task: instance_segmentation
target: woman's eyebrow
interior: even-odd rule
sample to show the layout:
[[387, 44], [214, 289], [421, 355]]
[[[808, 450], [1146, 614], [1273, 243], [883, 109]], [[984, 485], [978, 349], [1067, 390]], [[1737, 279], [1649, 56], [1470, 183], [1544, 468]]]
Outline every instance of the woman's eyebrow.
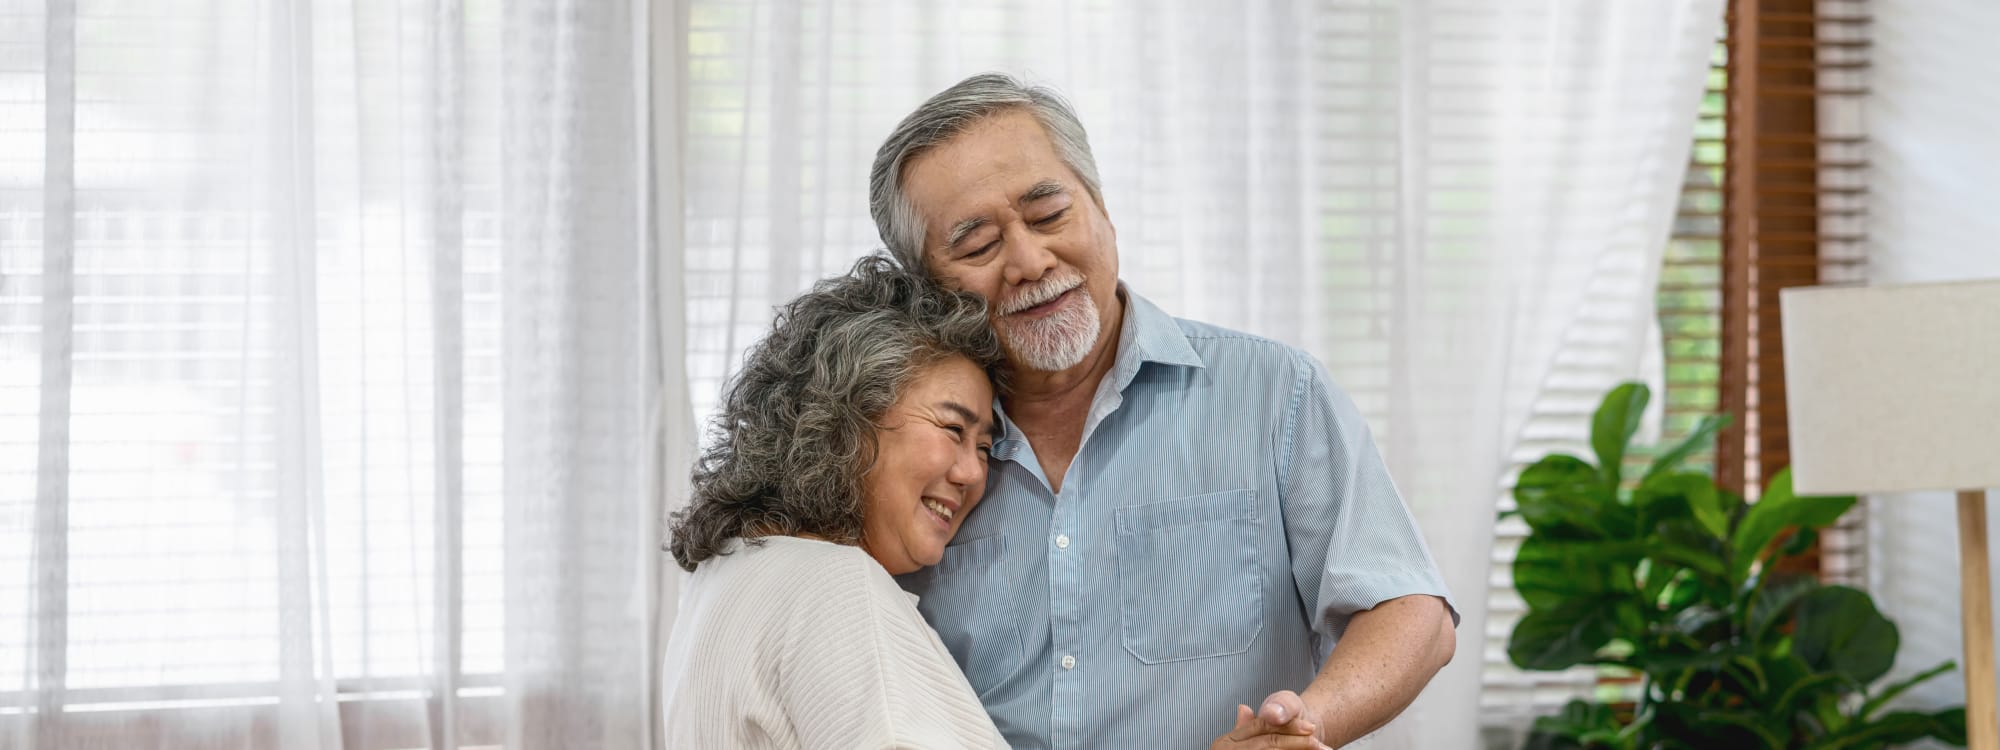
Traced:
[[998, 421], [989, 421], [978, 416], [968, 407], [955, 401], [947, 400], [938, 403], [939, 408], [956, 413], [962, 419], [977, 426], [985, 427], [987, 432], [997, 440], [1002, 434]]

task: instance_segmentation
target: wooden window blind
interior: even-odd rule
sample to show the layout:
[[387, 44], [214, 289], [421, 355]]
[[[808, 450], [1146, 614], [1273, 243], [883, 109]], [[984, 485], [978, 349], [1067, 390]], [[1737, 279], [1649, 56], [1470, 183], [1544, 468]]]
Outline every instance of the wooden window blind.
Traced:
[[[1866, 142], [1859, 111], [1866, 91], [1870, 22], [1866, 0], [1731, 0], [1723, 72], [1725, 102], [1718, 300], [1717, 401], [1722, 410], [1739, 416], [1718, 438], [1715, 458], [1718, 481], [1753, 498], [1772, 475], [1789, 464], [1783, 356], [1777, 294], [1787, 287], [1860, 281], [1864, 278]], [[1834, 581], [1859, 582], [1863, 569], [1862, 508], [1858, 506], [1822, 539], [1819, 548], [1787, 566], [1817, 572]]]

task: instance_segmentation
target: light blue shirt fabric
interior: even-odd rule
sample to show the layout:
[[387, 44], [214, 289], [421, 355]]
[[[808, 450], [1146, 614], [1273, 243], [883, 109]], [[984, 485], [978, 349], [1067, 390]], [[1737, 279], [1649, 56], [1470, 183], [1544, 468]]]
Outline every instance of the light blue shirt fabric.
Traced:
[[1237, 703], [1255, 705], [1274, 690], [1304, 690], [1354, 613], [1406, 594], [1447, 595], [1441, 577], [1360, 416], [1314, 358], [1285, 344], [1176, 318], [1122, 287], [1127, 302], [1113, 368], [1095, 394], [1080, 446], [1059, 493], [1052, 492], [1028, 441], [1002, 413], [1005, 435], [994, 447], [987, 491], [937, 565], [898, 579], [937, 631], [1010, 744], [1018, 748], [1202, 747], [1231, 728]]

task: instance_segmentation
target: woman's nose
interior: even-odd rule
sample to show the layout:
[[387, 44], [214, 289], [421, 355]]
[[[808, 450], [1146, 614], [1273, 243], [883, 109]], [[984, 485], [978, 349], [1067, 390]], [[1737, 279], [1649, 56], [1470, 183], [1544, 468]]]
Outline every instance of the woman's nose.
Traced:
[[947, 475], [948, 480], [960, 486], [969, 486], [983, 483], [986, 467], [980, 456], [977, 448], [973, 447], [960, 452]]

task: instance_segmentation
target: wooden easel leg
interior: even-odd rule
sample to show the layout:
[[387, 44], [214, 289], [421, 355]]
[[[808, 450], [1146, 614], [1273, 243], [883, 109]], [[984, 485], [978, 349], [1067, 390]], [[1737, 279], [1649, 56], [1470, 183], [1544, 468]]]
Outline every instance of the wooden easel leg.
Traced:
[[1996, 692], [1990, 581], [1989, 577], [1985, 498], [1983, 489], [1958, 492], [1958, 524], [1960, 547], [1962, 623], [1968, 739], [1968, 750], [2000, 750], [2000, 716], [1996, 716]]

